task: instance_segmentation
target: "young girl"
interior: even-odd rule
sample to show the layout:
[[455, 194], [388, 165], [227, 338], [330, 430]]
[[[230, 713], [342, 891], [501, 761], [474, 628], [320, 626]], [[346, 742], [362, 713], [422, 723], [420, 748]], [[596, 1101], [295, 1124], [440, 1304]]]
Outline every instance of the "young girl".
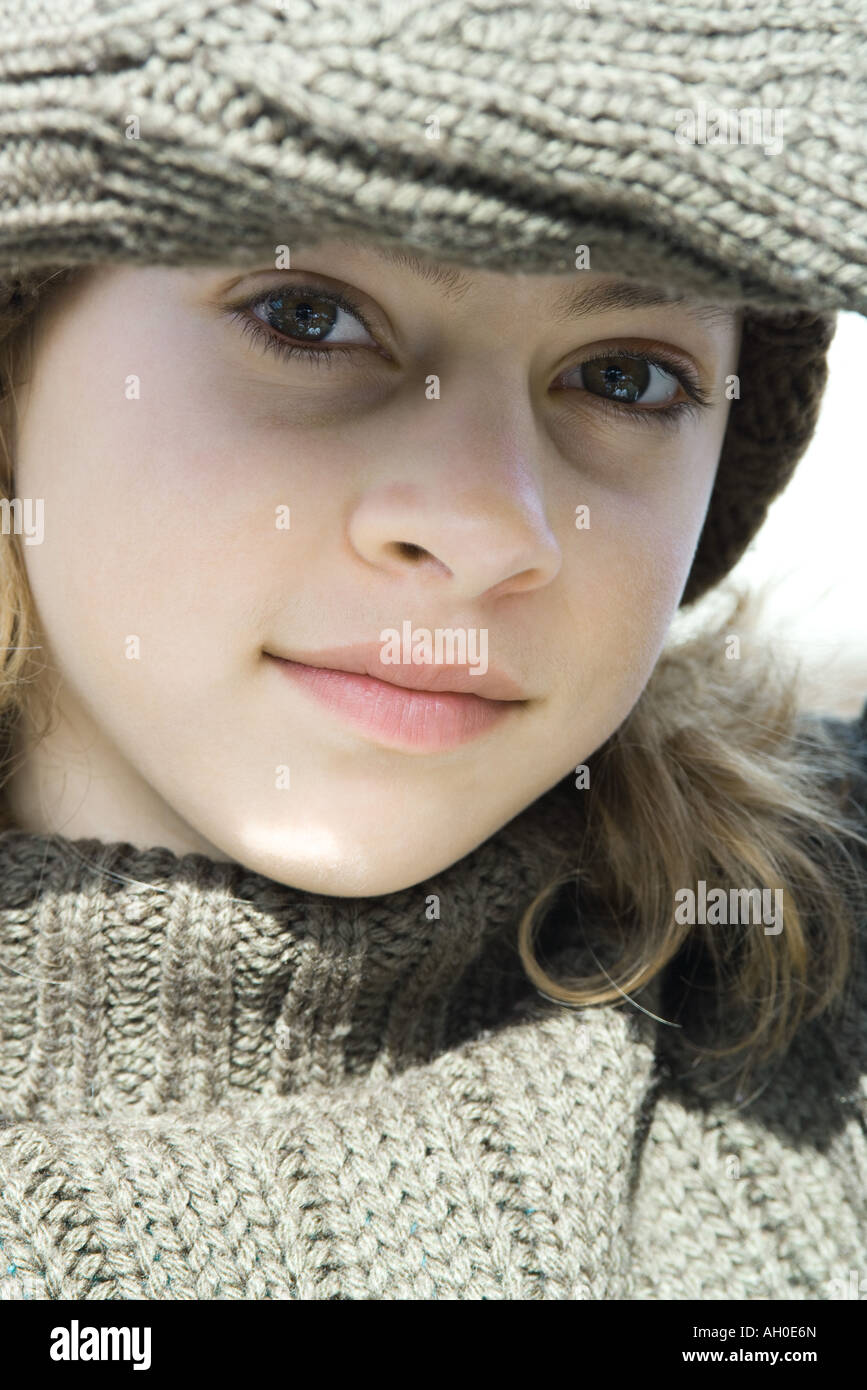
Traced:
[[[865, 722], [823, 721], [800, 710], [795, 678], [770, 662], [737, 605], [686, 645], [669, 633], [677, 609], [717, 584], [744, 550], [809, 439], [821, 395], [834, 310], [854, 297], [833, 239], [814, 277], [792, 265], [801, 233], [782, 222], [772, 254], [721, 199], [723, 234], [693, 244], [711, 180], [763, 179], [765, 213], [794, 175], [756, 148], [686, 150], [669, 100], [658, 97], [656, 160], [685, 175], [677, 207], [663, 179], [648, 178], [641, 218], [599, 180], [619, 142], [563, 111], [537, 168], [537, 93], [566, 38], [563, 19], [534, 4], [463, 11], [435, 42], [422, 7], [407, 6], [408, 27], [319, 32], [327, 20], [254, 5], [126, 30], [96, 4], [73, 33], [7, 45], [6, 84], [42, 131], [39, 160], [3, 152], [17, 179], [15, 209], [0, 216], [4, 534], [0, 538], [4, 830], [0, 837], [0, 1222], [2, 1297], [42, 1299], [833, 1299], [867, 1273], [865, 1225]], [[435, 139], [393, 100], [395, 71], [422, 92], [439, 69], [449, 77]], [[606, 18], [582, 51], [599, 76], [622, 46]], [[497, 126], [482, 73], [496, 73], [516, 100]], [[569, 135], [586, 155], [568, 204]], [[383, 101], [358, 122], [359, 92], [380, 82]], [[44, 115], [52, 61], [57, 91], [65, 121]], [[535, 171], [531, 197], [515, 149]]]

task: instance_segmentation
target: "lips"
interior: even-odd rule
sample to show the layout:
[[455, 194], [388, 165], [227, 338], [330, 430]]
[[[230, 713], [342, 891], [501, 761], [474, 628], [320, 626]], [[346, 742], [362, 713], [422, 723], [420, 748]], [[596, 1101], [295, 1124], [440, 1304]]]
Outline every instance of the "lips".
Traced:
[[473, 674], [472, 668], [453, 664], [404, 665], [383, 663], [381, 659], [382, 643], [371, 643], [309, 652], [296, 652], [291, 655], [278, 655], [280, 659], [319, 669], [327, 669], [371, 677], [402, 689], [430, 692], [455, 692], [471, 694], [483, 699], [499, 701], [525, 701], [530, 697], [510, 676], [490, 666], [483, 674]]
[[519, 717], [529, 699], [509, 676], [491, 669], [477, 676], [451, 665], [401, 667], [380, 662], [380, 646], [369, 646], [301, 653], [290, 657], [264, 653], [281, 676], [338, 719], [382, 746], [406, 752], [428, 753], [445, 751], [482, 735], [507, 718]]

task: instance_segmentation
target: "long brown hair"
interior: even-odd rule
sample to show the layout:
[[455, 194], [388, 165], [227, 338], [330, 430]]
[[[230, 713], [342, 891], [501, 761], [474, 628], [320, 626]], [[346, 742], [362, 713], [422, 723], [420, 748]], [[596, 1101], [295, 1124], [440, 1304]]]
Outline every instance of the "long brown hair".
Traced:
[[[630, 716], [588, 761], [581, 843], [576, 847], [576, 873], [563, 875], [535, 899], [520, 922], [518, 944], [524, 970], [540, 991], [570, 1006], [609, 1003], [637, 991], [667, 966], [666, 1017], [677, 1014], [688, 1046], [699, 1056], [740, 1058], [737, 1087], [745, 1092], [755, 1067], [784, 1053], [802, 1024], [846, 1006], [846, 987], [855, 962], [857, 923], [866, 906], [863, 821], [867, 798], [864, 775], [854, 752], [825, 719], [803, 712], [800, 669], [764, 644], [753, 620], [759, 605], [750, 595], [734, 592], [730, 605], [688, 642], [666, 649]], [[583, 978], [553, 979], [535, 954], [548, 905], [564, 889], [576, 920], [603, 920], [607, 940], [619, 933], [620, 953]], [[716, 925], [676, 921], [676, 895], [702, 881], [710, 888], [783, 891], [784, 928], [771, 934], [756, 924]], [[728, 660], [726, 643], [733, 632], [748, 636], [749, 659]]]
[[[0, 788], [15, 770], [11, 755], [14, 730], [26, 718], [37, 739], [47, 728], [51, 717], [50, 702], [43, 702], [42, 688], [37, 679], [46, 666], [40, 654], [39, 632], [19, 536], [14, 529], [3, 547], [0, 568], [0, 756]], [[17, 388], [30, 374], [33, 329], [38, 309], [83, 272], [81, 268], [49, 267], [0, 284], [0, 497], [12, 500], [15, 494], [14, 465], [19, 414]], [[12, 819], [0, 797], [0, 829], [13, 825]]]

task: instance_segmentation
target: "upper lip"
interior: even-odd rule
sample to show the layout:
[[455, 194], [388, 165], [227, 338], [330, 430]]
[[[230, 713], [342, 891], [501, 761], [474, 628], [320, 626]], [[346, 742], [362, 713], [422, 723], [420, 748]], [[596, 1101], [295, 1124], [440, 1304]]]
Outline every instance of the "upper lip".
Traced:
[[526, 692], [506, 673], [490, 665], [484, 674], [471, 674], [471, 665], [426, 663], [421, 665], [383, 664], [381, 660], [382, 643], [368, 643], [311, 652], [296, 652], [291, 655], [269, 652], [280, 659], [310, 666], [370, 676], [401, 688], [421, 691], [470, 693], [490, 700], [521, 701], [529, 698]]

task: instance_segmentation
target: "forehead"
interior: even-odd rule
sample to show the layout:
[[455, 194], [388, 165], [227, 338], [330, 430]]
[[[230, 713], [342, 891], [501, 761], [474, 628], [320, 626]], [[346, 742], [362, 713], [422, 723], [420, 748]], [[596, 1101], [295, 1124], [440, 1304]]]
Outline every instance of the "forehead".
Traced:
[[[550, 313], [555, 322], [563, 323], [597, 314], [641, 308], [677, 308], [709, 324], [729, 325], [737, 315], [732, 306], [717, 305], [685, 295], [679, 296], [655, 286], [606, 275], [591, 274], [585, 271], [580, 284], [571, 283], [551, 300]], [[397, 266], [440, 290], [447, 299], [459, 300], [473, 287], [473, 274], [463, 272], [453, 265], [418, 255], [402, 248], [372, 242], [352, 243], [345, 241], [346, 245], [370, 255], [383, 263]], [[541, 277], [540, 281], [565, 279], [561, 276]]]

